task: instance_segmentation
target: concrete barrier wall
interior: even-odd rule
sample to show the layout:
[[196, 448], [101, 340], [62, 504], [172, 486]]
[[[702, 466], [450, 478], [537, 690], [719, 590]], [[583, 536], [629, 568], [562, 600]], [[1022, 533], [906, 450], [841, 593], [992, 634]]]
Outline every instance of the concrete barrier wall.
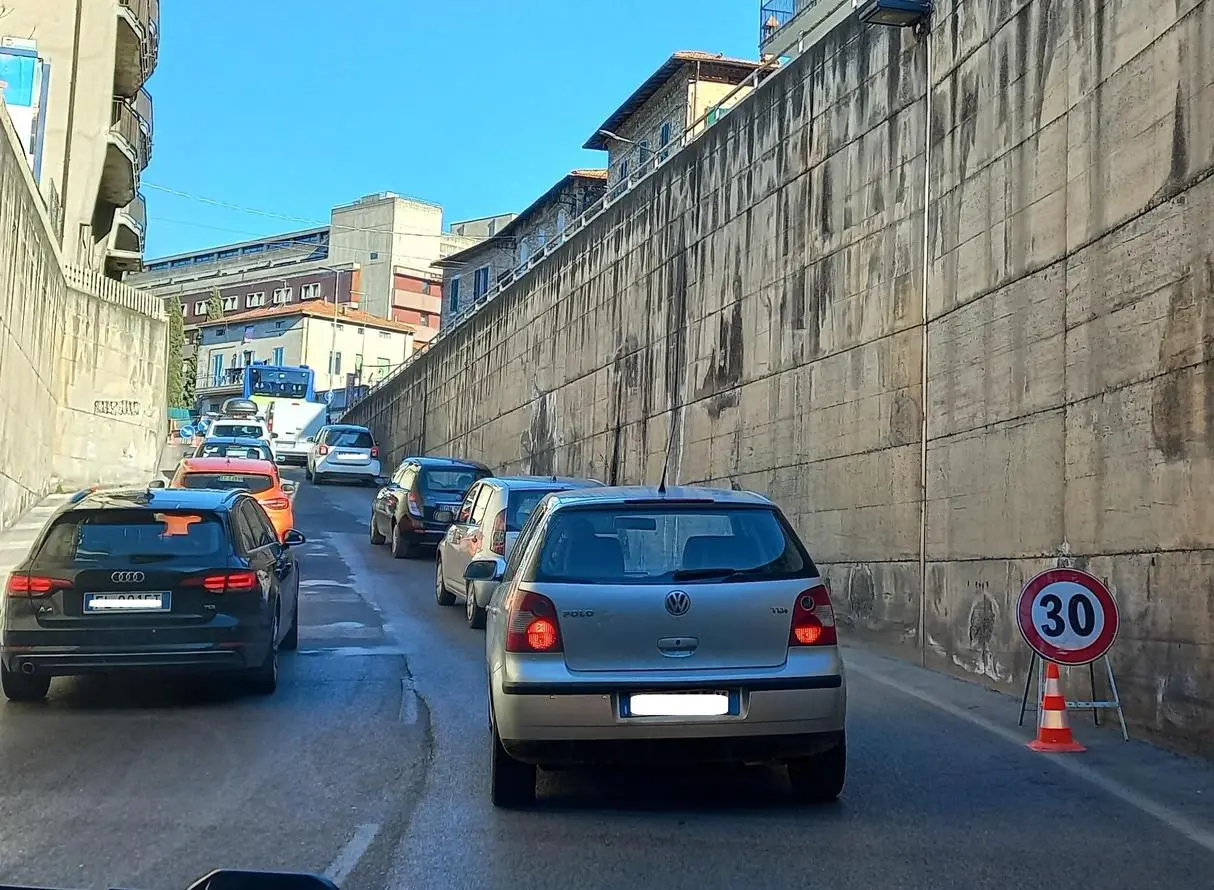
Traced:
[[10, 523], [45, 494], [58, 488], [100, 482], [140, 481], [154, 474], [167, 431], [165, 378], [167, 323], [162, 306], [148, 295], [92, 272], [63, 265], [45, 208], [22, 156], [7, 111], [0, 105], [3, 135], [0, 139], [0, 528]]
[[353, 409], [347, 419], [371, 424], [395, 460], [415, 452], [466, 454], [502, 470], [591, 474], [607, 480], [656, 482], [667, 454], [677, 479], [761, 489], [780, 501], [823, 566], [852, 638], [889, 645], [929, 664], [1013, 690], [1029, 664], [1010, 614], [1023, 581], [1042, 568], [1067, 562], [1108, 579], [1124, 614], [1114, 661], [1133, 722], [1185, 745], [1209, 747], [1214, 736], [1214, 184], [1213, 0], [1176, 5], [1168, 0], [939, 0], [929, 39], [848, 20], [519, 283], [420, 356], [398, 379]]

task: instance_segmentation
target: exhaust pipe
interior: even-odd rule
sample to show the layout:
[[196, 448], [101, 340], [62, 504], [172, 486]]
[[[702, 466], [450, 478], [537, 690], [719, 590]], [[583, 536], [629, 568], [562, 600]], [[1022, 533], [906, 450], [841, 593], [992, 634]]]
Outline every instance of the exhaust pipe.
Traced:
[[31, 662], [26, 661], [22, 664], [20, 669], [23, 674], [27, 675], [31, 675], [35, 673], [35, 665]]

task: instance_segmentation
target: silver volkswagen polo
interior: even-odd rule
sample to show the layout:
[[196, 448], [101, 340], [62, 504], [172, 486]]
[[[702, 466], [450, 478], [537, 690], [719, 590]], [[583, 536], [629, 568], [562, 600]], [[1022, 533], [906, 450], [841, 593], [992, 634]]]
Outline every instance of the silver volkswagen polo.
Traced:
[[764, 496], [747, 492], [693, 488], [578, 488], [548, 495], [533, 512], [508, 558], [473, 559], [464, 578], [496, 585], [488, 610], [486, 649], [492, 743], [492, 798], [495, 806], [522, 807], [535, 802], [537, 768], [585, 764], [700, 761], [786, 764], [794, 794], [807, 801], [831, 801], [841, 793], [845, 776], [845, 680], [830, 597], [813, 561], [780, 510]]

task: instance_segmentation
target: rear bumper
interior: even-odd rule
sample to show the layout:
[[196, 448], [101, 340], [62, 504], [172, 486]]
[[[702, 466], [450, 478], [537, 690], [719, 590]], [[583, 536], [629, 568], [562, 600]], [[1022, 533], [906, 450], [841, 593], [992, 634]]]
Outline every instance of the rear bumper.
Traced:
[[308, 443], [284, 443], [280, 441], [275, 444], [274, 450], [277, 461], [281, 463], [295, 463], [302, 464], [306, 463], [311, 447]]
[[366, 463], [344, 463], [330, 460], [326, 458], [318, 462], [312, 473], [332, 477], [342, 477], [368, 479], [375, 479], [381, 475], [381, 463], [377, 460], [372, 460]]
[[269, 651], [269, 641], [258, 644], [203, 644], [166, 647], [154, 646], [134, 646], [119, 648], [63, 647], [6, 647], [0, 650], [0, 660], [10, 672], [49, 676], [73, 676], [131, 671], [186, 672], [230, 672], [247, 670], [263, 663]]
[[831, 749], [843, 743], [845, 734], [841, 730], [815, 733], [743, 736], [720, 738], [681, 738], [539, 741], [503, 741], [503, 746], [514, 759], [549, 767], [588, 765], [637, 765], [656, 764], [679, 765], [714, 763], [771, 763], [811, 756]]

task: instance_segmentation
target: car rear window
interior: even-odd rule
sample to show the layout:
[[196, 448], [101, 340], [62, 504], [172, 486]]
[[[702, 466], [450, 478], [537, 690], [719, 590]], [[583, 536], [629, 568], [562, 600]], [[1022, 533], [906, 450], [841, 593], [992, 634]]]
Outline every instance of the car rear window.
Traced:
[[478, 479], [482, 478], [487, 474], [468, 468], [450, 469], [446, 468], [442, 469], [423, 467], [419, 475], [419, 484], [423, 494], [442, 495], [448, 495], [456, 497], [463, 497], [467, 491]]
[[179, 557], [197, 558], [222, 556], [227, 550], [227, 536], [221, 520], [213, 513], [204, 511], [103, 510], [70, 512], [60, 517], [52, 527], [38, 553], [37, 560], [63, 565], [121, 560], [148, 562]]
[[344, 447], [369, 449], [374, 446], [374, 441], [372, 436], [368, 431], [349, 430], [331, 431], [326, 443], [335, 447]]
[[228, 443], [224, 444], [209, 444], [204, 442], [196, 456], [205, 457], [211, 457], [215, 456], [242, 459], [260, 459], [269, 460], [272, 456], [268, 447], [261, 445], [248, 445]]
[[214, 436], [228, 436], [236, 438], [244, 437], [251, 438], [263, 438], [265, 429], [259, 424], [238, 424], [228, 423], [220, 424], [216, 423], [211, 427], [210, 434]]
[[817, 569], [781, 516], [773, 509], [762, 507], [707, 505], [649, 505], [563, 509], [555, 514], [545, 534], [542, 551], [533, 578], [537, 581], [576, 583], [711, 583], [726, 580], [773, 580], [817, 576]]
[[190, 489], [246, 490], [255, 494], [269, 490], [274, 484], [274, 480], [269, 475], [250, 473], [222, 473], [190, 472], [182, 476], [179, 487]]
[[506, 530], [512, 532], [520, 532], [532, 513], [545, 496], [559, 488], [544, 488], [512, 490], [509, 492], [506, 513]]

